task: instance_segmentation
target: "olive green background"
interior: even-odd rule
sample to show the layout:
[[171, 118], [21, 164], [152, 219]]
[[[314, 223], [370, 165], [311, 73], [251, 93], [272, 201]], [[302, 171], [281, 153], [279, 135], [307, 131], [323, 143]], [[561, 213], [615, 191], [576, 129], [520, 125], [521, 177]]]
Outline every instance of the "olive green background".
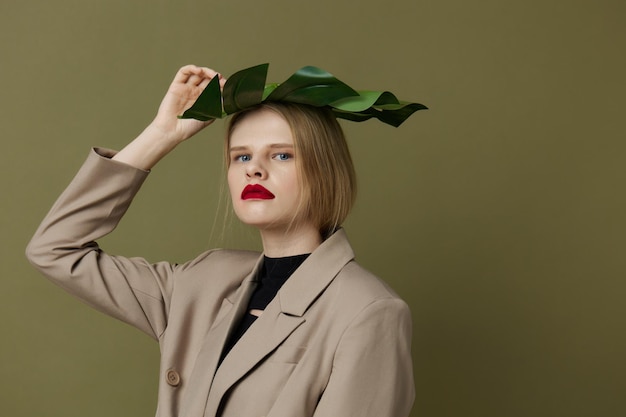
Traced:
[[[155, 410], [159, 347], [145, 335], [89, 309], [40, 277], [22, 256], [25, 245], [42, 217], [95, 145], [120, 149], [149, 122], [177, 67], [189, 63], [211, 66], [227, 75], [248, 66], [270, 61], [269, 81], [281, 81], [303, 65], [322, 66], [356, 88], [387, 89], [430, 106], [397, 129], [375, 122], [344, 123], [361, 182], [358, 203], [346, 226], [361, 263], [389, 282], [411, 305], [414, 321], [414, 358], [417, 398], [412, 416], [626, 416], [626, 283], [625, 112], [626, 80], [626, 3], [620, 0], [558, 1], [439, 0], [361, 1], [62, 0], [0, 3], [0, 167], [1, 171], [0, 416], [151, 416]], [[210, 246], [259, 247], [254, 232], [215, 216], [220, 188], [223, 123], [219, 122], [176, 150], [156, 168], [116, 233], [102, 242], [107, 251], [156, 260], [184, 261]]]

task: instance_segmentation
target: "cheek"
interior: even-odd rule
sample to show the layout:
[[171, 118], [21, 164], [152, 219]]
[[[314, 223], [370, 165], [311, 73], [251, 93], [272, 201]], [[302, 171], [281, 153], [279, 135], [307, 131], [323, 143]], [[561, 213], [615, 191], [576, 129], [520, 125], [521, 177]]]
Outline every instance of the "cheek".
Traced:
[[294, 196], [300, 198], [302, 192], [301, 187], [297, 179], [293, 179], [290, 184], [290, 188]]
[[305, 210], [307, 205], [308, 205], [309, 197], [298, 180], [294, 176], [284, 185], [288, 188], [288, 193], [291, 197], [292, 203], [294, 207], [299, 207], [299, 211]]
[[295, 166], [292, 166], [283, 173], [283, 180], [286, 188], [288, 188], [293, 195], [300, 195], [300, 184], [298, 180], [298, 174], [297, 170]]
[[227, 184], [229, 189], [229, 193], [233, 202], [233, 204], [236, 200], [235, 195], [237, 188], [236, 180], [235, 179], [236, 177], [231, 169], [230, 168], [227, 172]]

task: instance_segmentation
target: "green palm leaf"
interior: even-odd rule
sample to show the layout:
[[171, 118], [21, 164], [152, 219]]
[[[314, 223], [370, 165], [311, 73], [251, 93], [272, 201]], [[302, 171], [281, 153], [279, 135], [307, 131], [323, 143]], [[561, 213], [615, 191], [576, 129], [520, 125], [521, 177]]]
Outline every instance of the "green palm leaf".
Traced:
[[277, 101], [297, 103], [320, 107], [326, 106], [332, 109], [337, 118], [360, 122], [374, 118], [390, 125], [397, 127], [416, 111], [428, 108], [422, 104], [400, 101], [390, 92], [366, 91], [356, 91], [323, 69], [311, 66], [303, 67], [281, 84], [265, 84], [269, 64], [263, 64], [242, 70], [232, 75], [225, 84], [222, 99], [217, 76], [213, 79], [191, 108], [184, 112], [181, 118], [192, 118], [205, 121], [226, 116], [246, 109], [266, 101]]
[[284, 101], [321, 107], [343, 98], [351, 96], [358, 96], [358, 93], [350, 87], [336, 78], [331, 74], [324, 70], [313, 66], [306, 66], [295, 73], [287, 80], [283, 83], [277, 86], [266, 98], [267, 101]]
[[209, 83], [193, 105], [182, 114], [179, 118], [186, 119], [190, 118], [202, 121], [206, 121], [223, 117], [222, 106], [222, 97], [218, 77], [214, 77]]
[[265, 83], [269, 65], [268, 63], [242, 70], [232, 75], [227, 81], [224, 87], [224, 110], [226, 114], [232, 114], [262, 102]]

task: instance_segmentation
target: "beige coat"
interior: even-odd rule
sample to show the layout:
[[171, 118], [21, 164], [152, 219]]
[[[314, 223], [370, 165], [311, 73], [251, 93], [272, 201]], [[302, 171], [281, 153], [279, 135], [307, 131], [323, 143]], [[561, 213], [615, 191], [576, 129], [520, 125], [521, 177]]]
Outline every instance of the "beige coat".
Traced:
[[29, 244], [26, 255], [39, 270], [70, 293], [101, 311], [139, 328], [158, 341], [162, 352], [157, 416], [162, 417], [307, 417], [403, 417], [408, 415], [415, 397], [410, 349], [411, 321], [409, 308], [387, 285], [357, 264], [344, 232], [340, 230], [322, 244], [288, 280], [275, 298], [229, 353], [218, 368], [221, 351], [229, 335], [245, 312], [248, 300], [256, 284], [256, 272], [262, 258], [259, 253], [228, 250], [209, 251], [184, 264], [150, 263], [143, 259], [112, 256], [101, 251], [95, 241], [114, 230], [148, 173], [108, 159], [112, 152], [100, 149], [91, 153], [76, 177], [54, 205]]

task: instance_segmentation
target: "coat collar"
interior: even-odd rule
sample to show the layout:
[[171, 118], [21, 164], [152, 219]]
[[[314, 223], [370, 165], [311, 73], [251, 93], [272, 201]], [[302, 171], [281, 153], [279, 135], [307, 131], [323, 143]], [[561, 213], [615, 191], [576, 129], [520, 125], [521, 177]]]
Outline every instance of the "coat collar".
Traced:
[[[342, 268], [355, 257], [344, 230], [340, 229], [318, 247], [292, 275], [283, 286], [275, 298], [224, 359], [213, 379], [204, 412], [205, 417], [216, 415], [223, 397], [230, 388], [250, 371], [253, 367], [274, 350], [298, 327], [305, 321], [304, 314], [309, 307], [332, 281]], [[234, 307], [224, 321], [228, 323], [215, 337], [223, 344], [217, 348], [214, 342], [209, 342], [217, 353], [206, 353], [214, 357], [210, 364], [216, 366], [219, 355], [227, 337], [245, 312], [251, 293], [248, 289], [245, 295], [238, 298]], [[264, 257], [261, 256], [254, 271], [244, 280], [244, 288], [251, 287], [256, 278], [256, 272]]]
[[303, 263], [286, 282], [277, 295], [281, 307], [281, 311], [286, 314], [301, 317], [308, 308], [319, 295], [332, 281], [340, 270], [350, 261], [354, 258], [354, 254], [343, 229], [340, 229], [320, 245]]

